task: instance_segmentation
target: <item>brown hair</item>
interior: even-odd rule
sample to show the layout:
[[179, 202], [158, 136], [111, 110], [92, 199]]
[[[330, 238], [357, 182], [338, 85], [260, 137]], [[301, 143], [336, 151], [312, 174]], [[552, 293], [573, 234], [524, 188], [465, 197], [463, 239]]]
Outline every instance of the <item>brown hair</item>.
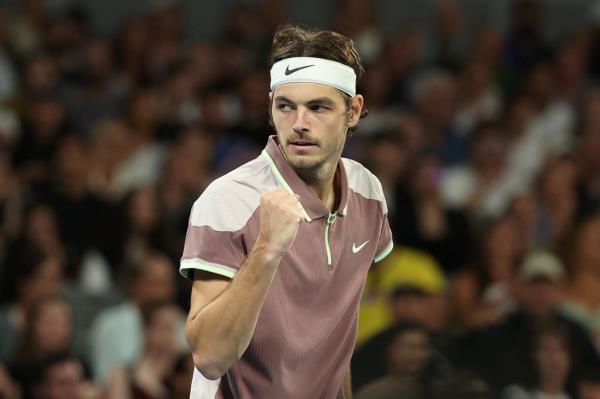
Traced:
[[[339, 62], [349, 66], [354, 70], [358, 82], [364, 74], [364, 69], [361, 62], [360, 57], [352, 39], [336, 32], [327, 30], [320, 30], [291, 25], [285, 25], [278, 28], [274, 35], [272, 44], [270, 61], [272, 65], [277, 62], [287, 58], [296, 57], [313, 57], [326, 59]], [[351, 109], [352, 99], [348, 94], [341, 92], [346, 102], [347, 109]], [[363, 108], [360, 117], [363, 118], [368, 114], [368, 110]], [[354, 130], [356, 126], [349, 129]]]

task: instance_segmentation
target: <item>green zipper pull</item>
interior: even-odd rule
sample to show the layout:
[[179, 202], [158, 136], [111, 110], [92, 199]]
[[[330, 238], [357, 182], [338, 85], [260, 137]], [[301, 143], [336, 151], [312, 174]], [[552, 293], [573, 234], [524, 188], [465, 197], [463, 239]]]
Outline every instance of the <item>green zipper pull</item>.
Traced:
[[331, 250], [329, 244], [329, 230], [330, 226], [334, 223], [336, 219], [337, 213], [330, 213], [328, 216], [325, 229], [325, 242], [327, 258], [327, 263], [330, 267], [332, 265], [332, 261]]

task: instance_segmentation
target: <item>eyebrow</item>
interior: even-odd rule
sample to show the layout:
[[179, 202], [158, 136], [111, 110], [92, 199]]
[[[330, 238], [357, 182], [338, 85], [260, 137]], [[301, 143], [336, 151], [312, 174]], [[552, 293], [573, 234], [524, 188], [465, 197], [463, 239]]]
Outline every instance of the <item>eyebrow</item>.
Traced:
[[[335, 103], [331, 98], [327, 97], [320, 97], [318, 98], [312, 99], [306, 102], [305, 105], [309, 105], [322, 104], [332, 106], [336, 105], [335, 104]], [[285, 102], [295, 104], [295, 102], [282, 95], [281, 95], [274, 97], [274, 101], [279, 102]]]

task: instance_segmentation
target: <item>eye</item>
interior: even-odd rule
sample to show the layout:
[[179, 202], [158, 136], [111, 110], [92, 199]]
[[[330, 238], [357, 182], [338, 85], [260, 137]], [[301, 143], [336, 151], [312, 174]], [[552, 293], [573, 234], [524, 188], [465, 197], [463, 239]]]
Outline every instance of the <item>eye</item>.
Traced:
[[322, 112], [327, 111], [331, 108], [325, 106], [321, 104], [314, 104], [309, 106], [309, 109], [314, 112]]
[[286, 103], [281, 103], [277, 105], [277, 107], [278, 109], [284, 112], [292, 111], [293, 109], [291, 105]]

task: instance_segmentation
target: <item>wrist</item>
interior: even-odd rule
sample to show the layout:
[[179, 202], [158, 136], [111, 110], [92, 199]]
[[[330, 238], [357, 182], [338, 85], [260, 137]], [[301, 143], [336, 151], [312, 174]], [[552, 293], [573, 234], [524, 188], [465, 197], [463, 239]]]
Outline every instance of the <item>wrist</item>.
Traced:
[[268, 264], [273, 262], [278, 264], [285, 252], [276, 246], [273, 245], [266, 242], [259, 237], [256, 242], [251, 252], [256, 256], [261, 259], [262, 263]]

